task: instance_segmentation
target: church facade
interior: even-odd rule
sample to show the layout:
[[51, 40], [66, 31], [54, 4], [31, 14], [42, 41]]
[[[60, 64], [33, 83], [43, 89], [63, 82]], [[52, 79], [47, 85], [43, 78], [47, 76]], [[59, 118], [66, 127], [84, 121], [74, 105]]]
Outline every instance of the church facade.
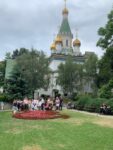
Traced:
[[[63, 10], [62, 11], [62, 21], [58, 32], [51, 46], [50, 47], [51, 54], [49, 58], [50, 61], [49, 66], [50, 70], [51, 68], [50, 82], [48, 88], [44, 89], [36, 90], [35, 93], [34, 97], [36, 98], [42, 94], [54, 96], [59, 93], [60, 94], [64, 94], [61, 86], [57, 84], [58, 70], [58, 68], [61, 63], [65, 64], [66, 60], [69, 55], [71, 55], [75, 63], [80, 64], [84, 64], [86, 59], [88, 55], [92, 54], [92, 52], [85, 52], [85, 54], [82, 54], [80, 50], [81, 44], [80, 39], [79, 41], [77, 33], [75, 39], [72, 38], [74, 37], [71, 31], [70, 24], [69, 26], [68, 16], [69, 12], [66, 6], [66, 2]], [[15, 65], [16, 61], [13, 59], [8, 59], [6, 63], [6, 66], [5, 79], [9, 79], [9, 78], [12, 73], [13, 68]], [[91, 93], [93, 92], [93, 88], [92, 90], [91, 85], [93, 81], [90, 81], [91, 84], [87, 83], [86, 82], [83, 86], [83, 91], [81, 92], [87, 93]], [[75, 88], [75, 92], [80, 92], [76, 90]]]
[[[63, 16], [61, 25], [57, 35], [55, 39], [54, 39], [52, 44], [50, 48], [51, 52], [50, 60], [50, 64], [49, 66], [52, 71], [52, 75], [51, 73], [49, 88], [47, 90], [41, 89], [38, 91], [36, 91], [36, 95], [38, 92], [38, 96], [39, 95], [43, 94], [50, 95], [54, 96], [56, 92], [57, 93], [63, 94], [63, 92], [61, 86], [58, 85], [56, 81], [57, 81], [58, 73], [57, 74], [58, 66], [62, 63], [64, 64], [68, 56], [70, 55], [72, 56], [75, 63], [80, 64], [84, 64], [85, 61], [87, 57], [87, 55], [91, 55], [89, 54], [93, 52], [85, 52], [85, 54], [83, 55], [80, 50], [81, 43], [76, 33], [76, 39], [73, 39], [73, 34], [72, 34], [68, 19], [68, 16], [69, 12], [66, 6], [66, 2], [65, 5], [65, 6], [62, 12], [62, 16]], [[84, 84], [84, 93], [92, 93], [92, 91], [91, 86], [86, 84], [85, 86]]]

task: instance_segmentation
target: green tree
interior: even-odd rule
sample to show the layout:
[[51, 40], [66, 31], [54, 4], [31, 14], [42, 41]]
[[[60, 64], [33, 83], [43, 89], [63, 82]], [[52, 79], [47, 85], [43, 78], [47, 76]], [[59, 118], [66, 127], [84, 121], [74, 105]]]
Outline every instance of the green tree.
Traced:
[[108, 20], [106, 25], [104, 26], [106, 27], [103, 27], [99, 28], [98, 33], [101, 37], [100, 38], [97, 43], [97, 46], [99, 46], [106, 50], [107, 48], [112, 47], [113, 47], [113, 10], [111, 10], [111, 11], [108, 15]]
[[103, 85], [108, 83], [111, 78], [112, 80], [113, 76], [113, 48], [111, 47], [109, 48], [108, 48], [106, 52], [99, 62], [98, 66], [99, 68], [98, 81], [98, 85], [99, 87], [103, 86]]
[[24, 97], [29, 95], [29, 89], [27, 83], [23, 77], [22, 76], [20, 71], [18, 67], [15, 66], [11, 76], [10, 77], [10, 78], [5, 81], [5, 87], [4, 85], [5, 92], [9, 100], [12, 101], [15, 99], [23, 99]]
[[99, 91], [99, 96], [102, 98], [113, 98], [113, 79], [112, 79], [107, 83], [109, 84], [106, 84], [101, 87]]
[[65, 94], [66, 92], [68, 95], [72, 95], [75, 91], [76, 88], [76, 91], [79, 83], [78, 80], [79, 82], [79, 74], [78, 65], [75, 63], [74, 62], [73, 58], [70, 56], [69, 56], [66, 61], [65, 64], [60, 64], [58, 68], [58, 76], [57, 81], [59, 85], [61, 85], [62, 88]]
[[99, 68], [98, 83], [99, 88], [103, 86], [104, 85], [108, 84], [109, 80], [111, 80], [113, 77], [113, 10], [111, 10], [111, 11], [108, 15], [108, 20], [106, 25], [104, 26], [106, 27], [102, 27], [98, 30], [98, 34], [101, 36], [97, 43], [97, 46], [99, 46], [105, 50], [105, 52], [103, 56], [99, 62]]
[[46, 58], [45, 54], [42, 52], [37, 51], [33, 49], [32, 50], [19, 56], [19, 58], [18, 56], [16, 60], [17, 68], [18, 66], [23, 77], [26, 81], [27, 82], [32, 95], [32, 96], [34, 95], [34, 91], [38, 89], [43, 88], [47, 85], [47, 80], [46, 80], [48, 76], [49, 72], [49, 66], [48, 68], [49, 62], [48, 58]]
[[12, 59], [16, 59], [17, 57], [22, 55], [28, 53], [29, 50], [25, 48], [22, 48], [14, 50], [12, 55]]
[[0, 86], [3, 86], [4, 85], [5, 73], [5, 61], [1, 61], [0, 64]]
[[96, 94], [97, 92], [97, 70], [98, 72], [97, 66], [98, 58], [96, 54], [94, 53], [90, 53], [92, 54], [88, 55], [84, 64], [84, 80], [86, 84], [87, 82], [89, 88], [91, 84], [92, 90], [93, 88], [93, 93]]
[[5, 56], [5, 59], [12, 59], [11, 53], [9, 52], [7, 52]]

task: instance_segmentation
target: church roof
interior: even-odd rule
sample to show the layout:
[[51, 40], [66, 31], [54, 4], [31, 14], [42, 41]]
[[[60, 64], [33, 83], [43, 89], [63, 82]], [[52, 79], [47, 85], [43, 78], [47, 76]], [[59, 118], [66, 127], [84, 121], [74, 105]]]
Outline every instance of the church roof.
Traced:
[[[69, 55], [61, 54], [52, 54], [49, 59], [50, 61], [51, 62], [55, 60], [58, 60], [59, 62], [62, 61], [66, 61], [66, 60]], [[73, 60], [77, 63], [84, 63], [85, 61], [85, 56], [83, 55], [79, 56], [72, 56]]]
[[60, 29], [59, 34], [68, 34], [72, 35], [71, 31], [68, 20], [67, 18], [64, 18], [61, 25]]

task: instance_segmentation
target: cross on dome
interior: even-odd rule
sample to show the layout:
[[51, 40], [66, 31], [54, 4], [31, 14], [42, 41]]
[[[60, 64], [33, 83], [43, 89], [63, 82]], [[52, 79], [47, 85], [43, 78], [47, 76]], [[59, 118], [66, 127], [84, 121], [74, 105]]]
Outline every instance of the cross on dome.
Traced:
[[76, 40], [78, 37], [78, 29], [76, 29]]
[[65, 6], [62, 13], [64, 14], [62, 15], [67, 14], [68, 14], [68, 9], [66, 8], [66, 4], [67, 0], [64, 0], [65, 4]]
[[64, 0], [65, 4], [65, 8], [66, 8], [66, 4], [67, 0]]

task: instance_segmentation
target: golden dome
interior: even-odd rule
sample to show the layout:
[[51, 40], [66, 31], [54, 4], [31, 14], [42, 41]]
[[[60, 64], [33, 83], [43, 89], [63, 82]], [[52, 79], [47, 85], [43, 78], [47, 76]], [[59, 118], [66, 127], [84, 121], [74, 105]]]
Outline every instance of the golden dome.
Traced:
[[62, 38], [59, 36], [57, 36], [55, 40], [55, 44], [60, 43], [62, 44]]
[[69, 13], [67, 8], [64, 8], [62, 12], [63, 16], [65, 14], [68, 14]]
[[55, 43], [52, 43], [51, 47], [49, 48], [52, 50], [56, 50], [56, 46]]
[[76, 38], [73, 42], [73, 46], [80, 46], [81, 44], [81, 42], [77, 39]]

